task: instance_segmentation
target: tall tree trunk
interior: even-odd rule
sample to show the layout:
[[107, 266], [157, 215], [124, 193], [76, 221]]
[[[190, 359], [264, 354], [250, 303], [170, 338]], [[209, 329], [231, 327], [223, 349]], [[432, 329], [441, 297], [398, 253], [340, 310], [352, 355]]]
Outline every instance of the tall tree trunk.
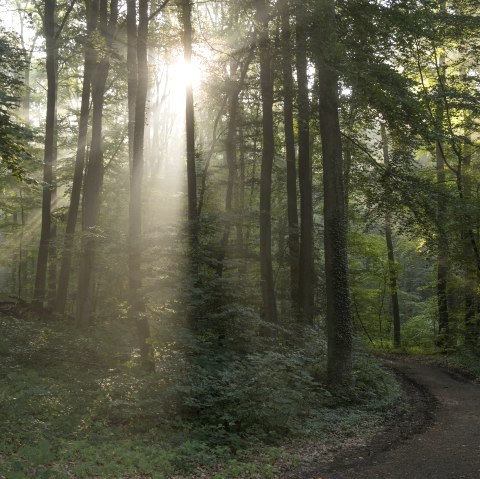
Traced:
[[[83, 231], [78, 291], [76, 317], [77, 325], [84, 326], [88, 324], [94, 307], [94, 281], [95, 253], [97, 244], [95, 231], [98, 225], [98, 217], [100, 207], [104, 168], [103, 163], [103, 114], [105, 89], [110, 65], [108, 48], [107, 51], [96, 50], [95, 66], [92, 78], [92, 134], [91, 147], [84, 185], [83, 210]], [[108, 5], [107, 0], [94, 0], [92, 9], [96, 7], [98, 1], [99, 21], [99, 30], [107, 45], [110, 45], [110, 36], [116, 22], [118, 12], [116, 0], [112, 0], [110, 16], [110, 29], [108, 19]]]
[[[479, 336], [476, 314], [478, 300], [478, 296], [476, 286], [480, 277], [480, 269], [476, 257], [477, 243], [472, 226], [474, 220], [469, 212], [467, 206], [467, 210], [463, 216], [464, 227], [462, 232], [464, 261], [465, 289], [464, 295], [465, 301], [464, 330], [464, 344], [469, 348], [474, 350], [478, 344]], [[472, 175], [471, 160], [474, 150], [472, 146], [473, 142], [466, 142], [464, 146], [464, 156], [460, 165], [457, 171], [457, 183], [461, 183], [458, 187], [461, 199], [465, 199], [465, 204], [468, 205], [472, 203]], [[466, 120], [468, 130], [473, 131], [473, 125], [470, 118]]]
[[262, 106], [263, 147], [262, 156], [260, 186], [260, 251], [261, 283], [263, 299], [263, 314], [265, 321], [274, 323], [277, 321], [277, 314], [272, 263], [272, 256], [271, 207], [272, 185], [272, 174], [274, 155], [273, 99], [273, 79], [271, 51], [268, 29], [269, 22], [268, 18], [269, 14], [265, 0], [255, 0], [256, 12], [255, 16], [258, 30], [258, 42], [260, 58], [260, 74]]
[[[47, 278], [47, 292], [46, 296], [48, 308], [53, 310], [55, 306], [55, 302], [57, 286], [57, 273], [58, 259], [57, 236], [57, 223], [53, 214], [56, 206], [58, 190], [57, 189], [57, 176], [56, 169], [58, 153], [58, 137], [57, 112], [55, 109], [54, 137], [54, 146], [52, 158], [52, 177], [51, 200], [51, 226], [48, 257]], [[58, 92], [58, 57], [55, 60], [55, 73], [57, 84], [55, 88]]]
[[[448, 303], [447, 289], [449, 262], [448, 261], [448, 242], [445, 229], [446, 215], [446, 210], [447, 204], [442, 192], [438, 195], [437, 206], [438, 239], [437, 268], [437, 297], [439, 322], [438, 343], [441, 347], [447, 346], [450, 340], [450, 333]], [[439, 138], [436, 141], [436, 165], [437, 183], [440, 189], [444, 188], [446, 179], [445, 168], [444, 150], [440, 138], [443, 133], [443, 125], [444, 113], [441, 99], [437, 107], [437, 126]], [[444, 75], [445, 61], [445, 56], [442, 54], [440, 58], [440, 69], [442, 77]]]
[[[236, 156], [237, 117], [238, 111], [238, 87], [231, 85], [232, 91], [229, 96], [228, 117], [228, 130], [226, 142], [226, 151], [225, 151], [228, 169], [228, 176], [225, 203], [225, 226], [221, 244], [217, 272], [219, 276], [222, 276], [224, 268], [224, 263], [230, 235], [233, 200], [233, 195], [237, 171]], [[236, 63], [232, 68], [236, 69], [232, 73], [233, 77], [238, 67]]]
[[[57, 313], [64, 314], [65, 310], [70, 279], [72, 257], [73, 253], [74, 236], [80, 203], [80, 198], [85, 165], [89, 115], [92, 72], [94, 67], [94, 53], [89, 40], [87, 39], [84, 56], [84, 70], [81, 103], [79, 121], [79, 127], [71, 197], [69, 206], [59, 278], [55, 309]], [[95, 29], [98, 18], [98, 2], [91, 3], [87, 1], [87, 36], [88, 38]]]
[[[401, 345], [401, 333], [400, 316], [398, 295], [397, 286], [397, 271], [395, 263], [395, 257], [392, 237], [391, 216], [388, 212], [385, 218], [385, 230], [388, 258], [389, 280], [390, 294], [392, 309], [393, 326], [394, 336], [394, 346], [398, 349]], [[384, 164], [388, 168], [390, 160], [389, 155], [388, 137], [385, 125], [381, 124], [381, 133], [383, 149]]]
[[135, 107], [137, 91], [138, 74], [137, 65], [137, 29], [136, 6], [136, 0], [127, 0], [127, 16], [126, 20], [127, 26], [127, 60], [128, 82], [128, 123], [129, 155], [130, 175], [133, 170], [132, 166], [133, 156], [135, 124], [135, 116], [136, 112]]
[[[198, 218], [197, 203], [197, 187], [195, 149], [195, 127], [194, 110], [193, 87], [192, 81], [187, 79], [186, 92], [186, 142], [187, 164], [188, 214], [189, 225], [191, 246], [193, 250], [197, 249], [198, 235], [198, 227], [197, 222]], [[183, 39], [184, 57], [185, 65], [191, 65], [192, 57], [192, 29], [191, 12], [192, 8], [190, 0], [182, 0]], [[195, 255], [195, 251], [191, 252]]]
[[[57, 237], [57, 226], [55, 218], [52, 214], [57, 200], [57, 185], [56, 187], [57, 179], [56, 171], [57, 155], [57, 138], [55, 138], [55, 145], [52, 166], [52, 180], [51, 203], [51, 228], [49, 245], [47, 277], [47, 302], [49, 309], [53, 309], [55, 305], [55, 301], [57, 285], [57, 266], [58, 260]], [[57, 129], [57, 123], [55, 120], [55, 133]]]
[[217, 271], [218, 275], [222, 276], [224, 268], [224, 261], [230, 236], [230, 232], [232, 225], [232, 219], [234, 191], [237, 173], [237, 125], [239, 105], [239, 97], [243, 87], [248, 68], [253, 58], [254, 53], [254, 49], [250, 49], [250, 53], [241, 67], [240, 77], [235, 81], [240, 65], [234, 59], [231, 66], [231, 80], [230, 91], [228, 101], [228, 129], [226, 141], [226, 157], [228, 169], [228, 177], [225, 201], [225, 211], [226, 215], [225, 226], [221, 244]]
[[351, 374], [352, 360], [352, 323], [349, 290], [347, 251], [347, 222], [345, 207], [342, 148], [338, 109], [338, 78], [335, 70], [336, 34], [336, 26], [334, 0], [321, 0], [317, 19], [322, 18], [318, 61], [319, 83], [319, 113], [323, 160], [324, 186], [324, 225], [325, 267], [327, 306], [328, 356], [327, 370], [329, 380], [336, 384], [348, 382]]
[[299, 260], [300, 256], [299, 245], [299, 232], [298, 217], [297, 194], [297, 178], [295, 144], [293, 116], [293, 101], [294, 87], [292, 71], [293, 58], [292, 53], [292, 33], [290, 25], [290, 6], [288, 0], [285, 0], [282, 6], [282, 33], [281, 37], [282, 45], [282, 53], [284, 116], [285, 145], [287, 172], [287, 198], [288, 236], [290, 275], [290, 295], [293, 308], [298, 310], [299, 288]]
[[[148, 87], [148, 70], [147, 49], [148, 27], [148, 0], [139, 0], [139, 18], [137, 42], [137, 82], [135, 106], [135, 116], [133, 146], [133, 156], [131, 165], [130, 184], [129, 225], [129, 262], [130, 316], [135, 322], [139, 340], [142, 364], [144, 369], [148, 371], [154, 371], [153, 351], [149, 342], [150, 338], [150, 329], [146, 313], [144, 299], [141, 292], [142, 284], [141, 259], [142, 239], [142, 189], [144, 162], [144, 148], [146, 103]], [[134, 14], [134, 6], [129, 5], [128, 15]], [[129, 45], [130, 41], [131, 30], [129, 27]]]
[[314, 288], [313, 227], [312, 175], [312, 168], [310, 150], [310, 126], [308, 77], [307, 70], [308, 66], [307, 55], [306, 30], [305, 26], [307, 21], [305, 7], [300, 4], [297, 8], [296, 15], [296, 64], [298, 88], [298, 130], [299, 164], [300, 210], [300, 248], [299, 271], [299, 303], [301, 318], [310, 325], [313, 321], [314, 311]]
[[55, 141], [56, 137], [55, 132], [56, 102], [57, 96], [56, 53], [55, 24], [55, 0], [45, 0], [44, 21], [44, 34], [46, 42], [47, 99], [46, 125], [44, 151], [43, 187], [41, 232], [40, 243], [37, 260], [37, 264], [34, 293], [33, 296], [34, 303], [39, 306], [43, 306], [46, 293], [46, 282], [51, 230], [51, 210], [53, 179], [53, 165], [56, 146]]
[[[246, 172], [245, 155], [246, 157], [245, 148], [245, 143], [243, 129], [239, 128], [239, 165], [240, 173], [238, 185], [237, 206], [238, 215], [237, 213], [236, 236], [236, 249], [238, 258], [243, 258], [245, 254], [244, 241], [244, 226], [245, 204], [245, 190]], [[244, 274], [243, 261], [239, 268], [241, 274]]]
[[[353, 145], [351, 141], [343, 142], [344, 164], [344, 182], [345, 198], [346, 212], [347, 218], [349, 211], [349, 199], [351, 172], [353, 166], [352, 149]], [[357, 107], [356, 106], [356, 96], [354, 91], [352, 89], [346, 127], [347, 135], [351, 138], [353, 135]]]
[[24, 257], [23, 250], [24, 244], [25, 218], [23, 196], [23, 189], [21, 185], [19, 189], [20, 205], [20, 218], [21, 222], [19, 242], [19, 250], [18, 273], [17, 278], [18, 284], [17, 295], [20, 300], [22, 298], [23, 290], [23, 282], [26, 266], [23, 265]]

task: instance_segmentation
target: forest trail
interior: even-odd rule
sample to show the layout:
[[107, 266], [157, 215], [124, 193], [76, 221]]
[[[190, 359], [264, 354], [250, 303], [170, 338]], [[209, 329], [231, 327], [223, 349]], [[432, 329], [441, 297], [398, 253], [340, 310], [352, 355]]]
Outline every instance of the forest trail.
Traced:
[[373, 453], [368, 462], [360, 462], [327, 474], [315, 476], [315, 479], [480, 479], [480, 385], [471, 383], [443, 368], [406, 359], [386, 360], [385, 362], [434, 396], [437, 402], [434, 422], [421, 433], [414, 435], [407, 440], [388, 450], [378, 453]]

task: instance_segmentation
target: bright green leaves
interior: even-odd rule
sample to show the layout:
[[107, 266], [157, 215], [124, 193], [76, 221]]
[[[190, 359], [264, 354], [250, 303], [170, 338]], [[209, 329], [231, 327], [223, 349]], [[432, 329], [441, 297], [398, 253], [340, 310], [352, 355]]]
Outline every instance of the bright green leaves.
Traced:
[[18, 108], [23, 86], [22, 80], [26, 66], [25, 52], [18, 45], [19, 39], [13, 34], [0, 29], [0, 173], [4, 175], [8, 174], [22, 180], [31, 181], [27, 177], [27, 173], [24, 162], [30, 158], [26, 145], [32, 137], [31, 131], [21, 124], [13, 111]]

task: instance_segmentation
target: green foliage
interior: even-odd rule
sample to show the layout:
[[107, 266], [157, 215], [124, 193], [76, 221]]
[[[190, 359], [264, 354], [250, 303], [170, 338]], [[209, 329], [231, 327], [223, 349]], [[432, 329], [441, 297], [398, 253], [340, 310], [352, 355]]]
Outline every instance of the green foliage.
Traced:
[[15, 35], [0, 28], [0, 136], [2, 140], [0, 144], [0, 159], [4, 175], [7, 171], [17, 179], [27, 180], [27, 172], [25, 168], [25, 161], [31, 159], [26, 145], [28, 141], [32, 139], [32, 134], [15, 117], [12, 111], [19, 106], [21, 90], [23, 85], [22, 79], [26, 66], [25, 53], [19, 46], [19, 40]]
[[422, 313], [409, 319], [404, 325], [402, 331], [402, 342], [405, 347], [414, 346], [428, 348], [431, 346], [435, 337], [435, 324], [437, 317], [437, 306], [435, 302], [436, 298], [432, 298], [424, 304], [424, 308]]
[[308, 330], [303, 347], [236, 355], [216, 354], [214, 358], [199, 357], [201, 349], [196, 349], [197, 357], [189, 357], [172, 347], [170, 357], [159, 358], [158, 371], [153, 375], [141, 375], [137, 368], [138, 357], [132, 355], [133, 330], [118, 323], [100, 325], [84, 334], [72, 330], [67, 323], [45, 323], [1, 317], [0, 322], [0, 456], [0, 473], [10, 478], [51, 477], [102, 477], [109, 478], [145, 476], [163, 478], [203, 471], [211, 478], [276, 478], [276, 461], [290, 460], [282, 450], [271, 446], [290, 436], [328, 441], [350, 434], [365, 434], [398, 397], [399, 393], [392, 377], [368, 357], [359, 355], [356, 361], [353, 387], [347, 391], [331, 391], [325, 384], [325, 344], [320, 331]]

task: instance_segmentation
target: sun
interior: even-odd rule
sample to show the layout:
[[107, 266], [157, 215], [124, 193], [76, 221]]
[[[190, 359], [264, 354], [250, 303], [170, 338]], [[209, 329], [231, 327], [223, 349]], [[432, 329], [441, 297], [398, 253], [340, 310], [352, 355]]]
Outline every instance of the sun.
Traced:
[[202, 73], [200, 65], [193, 59], [191, 63], [187, 63], [183, 58], [179, 58], [170, 65], [171, 75], [171, 79], [174, 85], [180, 86], [184, 89], [188, 87], [192, 87], [196, 89], [200, 86], [202, 79]]

